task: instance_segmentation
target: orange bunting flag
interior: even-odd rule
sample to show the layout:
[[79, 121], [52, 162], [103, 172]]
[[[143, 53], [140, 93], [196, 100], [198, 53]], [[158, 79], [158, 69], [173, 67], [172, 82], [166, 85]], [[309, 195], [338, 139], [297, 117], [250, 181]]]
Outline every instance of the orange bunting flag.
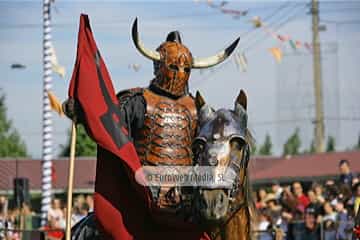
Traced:
[[282, 59], [282, 53], [281, 49], [277, 47], [272, 47], [274, 48], [270, 48], [269, 50], [272, 54], [277, 62], [278, 63], [280, 63]]
[[62, 105], [58, 99], [52, 92], [49, 91], [47, 92], [49, 99], [52, 110], [56, 111], [60, 116], [63, 116], [64, 114], [62, 107]]
[[296, 40], [295, 43], [297, 49], [298, 47], [298, 49], [302, 47], [302, 43], [300, 41]]

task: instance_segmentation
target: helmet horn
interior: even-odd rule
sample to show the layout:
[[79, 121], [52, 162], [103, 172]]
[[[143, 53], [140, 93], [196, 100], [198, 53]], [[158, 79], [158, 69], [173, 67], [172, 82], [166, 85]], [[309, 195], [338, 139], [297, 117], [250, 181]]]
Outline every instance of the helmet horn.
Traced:
[[137, 48], [142, 55], [154, 61], [160, 61], [160, 54], [151, 50], [145, 48], [139, 37], [137, 21], [137, 18], [136, 18], [133, 24], [132, 29], [132, 38], [136, 48]]
[[222, 62], [229, 57], [236, 47], [240, 39], [240, 37], [239, 37], [228, 47], [222, 51], [215, 55], [205, 58], [195, 58], [193, 61], [192, 68], [198, 69], [207, 68], [214, 66]]
[[[194, 59], [192, 64], [192, 68], [198, 69], [207, 68], [214, 66], [222, 62], [230, 56], [231, 54], [235, 49], [240, 39], [241, 38], [237, 38], [231, 45], [222, 51], [215, 55], [209, 57], [203, 58], [196, 58]], [[139, 37], [138, 29], [137, 18], [136, 18], [133, 24], [132, 29], [132, 38], [136, 48], [139, 50], [142, 55], [154, 61], [160, 61], [160, 54], [157, 52], [148, 49], [144, 46]]]

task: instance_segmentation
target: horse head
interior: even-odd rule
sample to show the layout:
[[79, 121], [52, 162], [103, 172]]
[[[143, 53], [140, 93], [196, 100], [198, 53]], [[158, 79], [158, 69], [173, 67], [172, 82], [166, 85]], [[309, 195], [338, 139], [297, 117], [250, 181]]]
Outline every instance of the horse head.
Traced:
[[[246, 206], [250, 198], [249, 191], [247, 169], [249, 160], [251, 137], [247, 127], [247, 97], [244, 91], [241, 90], [235, 102], [234, 110], [224, 109], [215, 110], [207, 104], [202, 96], [197, 91], [196, 98], [196, 104], [198, 109], [199, 125], [198, 134], [193, 143], [193, 147], [194, 161], [196, 165], [210, 167], [215, 177], [213, 186], [199, 187], [195, 195], [194, 203], [200, 223], [213, 224], [223, 223], [230, 219], [242, 206]], [[224, 177], [218, 177], [220, 174], [232, 182], [226, 187], [218, 187], [218, 181], [224, 181]], [[229, 172], [234, 173], [229, 175]]]

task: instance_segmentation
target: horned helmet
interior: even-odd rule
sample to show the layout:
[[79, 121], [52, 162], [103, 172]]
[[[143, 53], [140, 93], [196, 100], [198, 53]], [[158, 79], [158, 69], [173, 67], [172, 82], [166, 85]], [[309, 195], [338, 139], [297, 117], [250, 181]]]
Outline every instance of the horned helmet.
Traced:
[[132, 38], [136, 48], [137, 48], [142, 55], [154, 61], [154, 70], [155, 78], [152, 82], [152, 84], [164, 91], [176, 97], [180, 97], [188, 93], [188, 81], [190, 74], [192, 68], [197, 69], [202, 69], [214, 66], [222, 62], [229, 57], [236, 47], [240, 39], [238, 38], [229, 46], [215, 55], [204, 58], [194, 58], [188, 48], [182, 43], [179, 31], [170, 32], [167, 37], [165, 42], [160, 45], [155, 51], [150, 50], [145, 47], [139, 37], [137, 21], [136, 17], [132, 27]]

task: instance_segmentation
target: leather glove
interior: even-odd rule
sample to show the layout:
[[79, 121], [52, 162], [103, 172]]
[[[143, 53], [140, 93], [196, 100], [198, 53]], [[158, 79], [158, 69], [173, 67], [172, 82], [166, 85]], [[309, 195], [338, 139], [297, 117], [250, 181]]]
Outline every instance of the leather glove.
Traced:
[[78, 122], [79, 118], [79, 117], [81, 110], [79, 103], [73, 98], [70, 98], [63, 102], [62, 107], [64, 112], [67, 117], [76, 123]]

